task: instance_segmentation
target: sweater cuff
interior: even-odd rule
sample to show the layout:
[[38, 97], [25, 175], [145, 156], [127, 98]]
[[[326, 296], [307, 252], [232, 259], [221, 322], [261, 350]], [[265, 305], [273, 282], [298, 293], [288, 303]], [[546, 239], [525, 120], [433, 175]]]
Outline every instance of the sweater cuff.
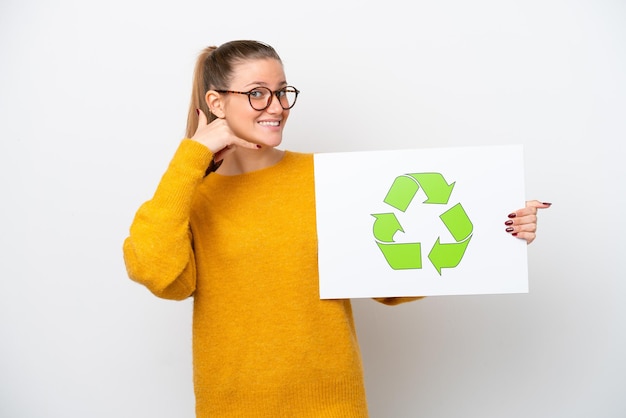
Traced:
[[201, 170], [203, 175], [213, 157], [213, 154], [208, 147], [194, 140], [185, 137], [181, 142], [171, 161], [170, 166], [176, 166], [181, 163], [190, 169], [197, 168]]

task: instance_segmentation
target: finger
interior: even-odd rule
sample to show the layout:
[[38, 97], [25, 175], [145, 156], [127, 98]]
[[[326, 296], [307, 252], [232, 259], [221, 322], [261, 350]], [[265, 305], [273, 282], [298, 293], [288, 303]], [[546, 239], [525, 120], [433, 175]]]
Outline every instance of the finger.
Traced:
[[244, 140], [240, 138], [236, 138], [233, 142], [233, 144], [242, 147], [252, 149], [260, 149], [261, 147], [260, 145]]
[[218, 151], [214, 155], [214, 160], [217, 162], [223, 160], [225, 156], [233, 152], [238, 146], [253, 149], [258, 149], [262, 146], [243, 140], [239, 139], [240, 140], [236, 140], [231, 144], [226, 146]]
[[506, 228], [506, 232], [515, 237], [519, 239], [525, 239], [529, 245], [536, 237], [536, 224], [528, 224], [520, 226], [510, 226]]
[[553, 204], [548, 202], [543, 202], [536, 200], [529, 200], [531, 201], [526, 201], [526, 207], [534, 207], [538, 209], [543, 209], [548, 208]]
[[533, 232], [520, 232], [518, 233], [511, 234], [516, 238], [525, 240], [528, 243], [526, 244], [530, 244], [535, 240], [536, 236], [537, 235]]
[[535, 215], [528, 215], [526, 216], [516, 217], [508, 220], [504, 222], [505, 225], [511, 227], [529, 225], [535, 225], [535, 229], [538, 219], [539, 218]]
[[551, 203], [537, 201], [536, 199], [532, 201], [527, 201], [525, 207], [517, 210], [513, 212], [508, 215], [509, 218], [513, 218], [530, 215], [535, 215], [539, 209], [545, 209], [551, 207]]
[[529, 221], [521, 223], [515, 224], [510, 224], [508, 221], [504, 223], [507, 227], [505, 230], [510, 233], [529, 232], [536, 232], [537, 228], [537, 224], [536, 221]]
[[537, 213], [537, 208], [532, 206], [524, 208], [520, 209], [519, 209], [507, 215], [508, 218], [512, 220], [526, 216], [536, 215]]
[[196, 107], [196, 112], [198, 116], [198, 122], [196, 130], [193, 136], [195, 140], [195, 138], [198, 133], [202, 127], [207, 125], [207, 118], [203, 111], [201, 109], [197, 108]]
[[201, 109], [197, 108], [196, 111], [198, 115], [198, 128], [200, 128], [202, 126], [207, 125], [208, 121], [208, 120], [205, 114]]

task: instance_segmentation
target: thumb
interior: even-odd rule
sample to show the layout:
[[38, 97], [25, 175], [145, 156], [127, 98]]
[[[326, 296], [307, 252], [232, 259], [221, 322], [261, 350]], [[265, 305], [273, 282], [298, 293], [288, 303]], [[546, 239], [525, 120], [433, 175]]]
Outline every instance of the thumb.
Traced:
[[536, 200], [531, 200], [526, 202], [526, 207], [535, 207], [539, 209], [543, 209], [551, 207], [552, 203], [547, 202], [543, 202]]

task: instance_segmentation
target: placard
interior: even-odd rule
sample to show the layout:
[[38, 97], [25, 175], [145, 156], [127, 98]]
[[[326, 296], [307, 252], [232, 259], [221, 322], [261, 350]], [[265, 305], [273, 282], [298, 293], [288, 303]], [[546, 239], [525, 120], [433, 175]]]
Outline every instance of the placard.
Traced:
[[521, 145], [327, 153], [319, 153], [314, 156], [320, 288], [321, 299], [346, 298], [521, 293], [528, 293], [527, 243], [505, 232], [507, 215], [525, 205], [523, 151]]

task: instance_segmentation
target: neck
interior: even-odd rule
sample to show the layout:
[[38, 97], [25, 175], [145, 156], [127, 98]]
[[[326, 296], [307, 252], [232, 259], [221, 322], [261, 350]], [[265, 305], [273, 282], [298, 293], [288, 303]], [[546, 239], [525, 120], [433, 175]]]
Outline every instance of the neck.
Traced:
[[257, 150], [238, 148], [226, 155], [221, 165], [217, 171], [218, 174], [229, 176], [242, 174], [263, 169], [274, 165], [280, 161], [284, 155], [284, 151], [271, 147], [265, 147]]

